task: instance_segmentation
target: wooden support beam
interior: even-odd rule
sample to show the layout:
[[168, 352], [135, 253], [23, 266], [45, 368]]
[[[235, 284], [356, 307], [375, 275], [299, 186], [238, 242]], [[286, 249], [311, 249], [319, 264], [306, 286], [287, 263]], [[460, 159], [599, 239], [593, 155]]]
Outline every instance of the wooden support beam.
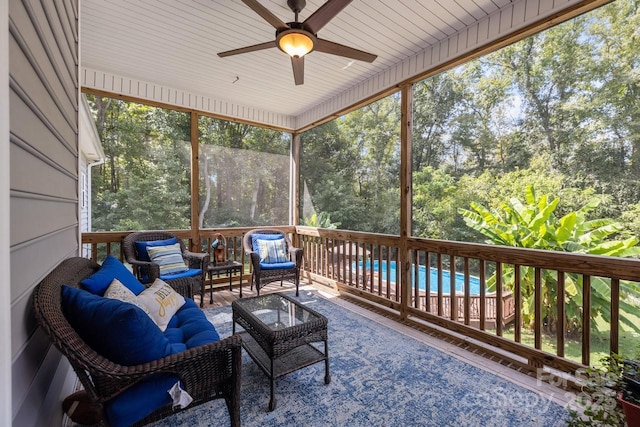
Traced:
[[191, 143], [191, 237], [190, 251], [200, 252], [200, 240], [199, 209], [199, 143], [198, 120], [198, 114], [192, 110], [190, 119], [191, 121], [190, 139]]
[[[300, 222], [299, 212], [300, 212], [299, 198], [300, 162], [300, 150], [301, 138], [299, 133], [293, 133], [292, 136], [290, 151], [290, 177], [289, 214], [289, 225], [297, 226]], [[295, 245], [298, 242], [294, 242]]]
[[401, 291], [401, 316], [404, 320], [407, 315], [407, 308], [409, 304], [410, 291], [409, 286], [410, 282], [410, 271], [411, 265], [409, 261], [409, 250], [407, 240], [411, 235], [412, 201], [412, 128], [413, 124], [412, 115], [412, 93], [413, 84], [407, 84], [401, 87], [401, 117], [400, 140], [400, 241], [399, 267], [402, 265], [400, 283], [402, 284]]

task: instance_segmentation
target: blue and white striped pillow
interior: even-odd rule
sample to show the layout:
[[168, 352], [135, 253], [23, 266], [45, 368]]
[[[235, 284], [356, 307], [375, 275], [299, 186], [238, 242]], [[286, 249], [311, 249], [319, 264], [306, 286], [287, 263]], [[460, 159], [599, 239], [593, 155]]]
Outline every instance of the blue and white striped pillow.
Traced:
[[147, 251], [152, 262], [154, 262], [158, 264], [160, 268], [160, 275], [167, 275], [187, 271], [188, 269], [184, 261], [182, 256], [180, 244], [176, 242], [176, 244], [164, 246], [148, 246]]
[[260, 257], [260, 262], [268, 264], [289, 262], [289, 260], [287, 255], [286, 246], [284, 238], [273, 240], [266, 240], [258, 239], [256, 240], [257, 246], [257, 251]]

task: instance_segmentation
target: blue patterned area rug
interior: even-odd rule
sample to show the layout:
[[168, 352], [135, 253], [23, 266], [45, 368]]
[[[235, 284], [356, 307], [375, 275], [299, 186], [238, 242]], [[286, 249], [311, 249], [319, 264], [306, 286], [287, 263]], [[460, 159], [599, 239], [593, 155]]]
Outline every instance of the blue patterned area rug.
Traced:
[[[319, 363], [276, 379], [277, 406], [273, 412], [268, 412], [269, 382], [265, 375], [243, 350], [241, 402], [241, 419], [243, 427], [264, 426], [343, 426], [347, 427], [368, 426], [566, 426], [567, 412], [565, 408], [534, 392], [433, 348], [412, 338], [333, 303], [315, 293], [300, 291], [300, 299], [329, 319], [329, 348], [331, 383], [324, 385], [324, 363]], [[229, 426], [229, 416], [223, 400], [218, 399], [182, 412], [155, 424], [159, 426]], [[231, 306], [206, 309], [207, 316], [224, 338], [232, 332]]]

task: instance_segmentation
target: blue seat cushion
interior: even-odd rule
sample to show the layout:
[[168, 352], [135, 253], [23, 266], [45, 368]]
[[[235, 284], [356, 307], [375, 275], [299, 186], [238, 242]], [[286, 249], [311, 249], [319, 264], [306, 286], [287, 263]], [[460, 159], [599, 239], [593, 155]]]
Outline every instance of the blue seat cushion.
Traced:
[[[178, 279], [186, 277], [193, 277], [198, 276], [202, 274], [202, 269], [189, 269], [185, 271], [179, 273], [164, 275], [160, 275], [160, 279], [167, 281]], [[141, 278], [142, 283], [149, 283], [149, 277], [150, 276], [146, 275]]]
[[160, 279], [164, 280], [164, 281], [177, 279], [185, 277], [194, 277], [202, 274], [202, 270], [200, 269], [188, 269], [188, 270], [177, 273], [172, 274], [160, 275]]
[[[168, 324], [166, 329], [173, 328], [177, 328], [179, 324], [179, 319], [178, 315], [184, 310], [188, 309], [189, 308], [198, 308], [197, 304], [191, 299], [186, 297], [185, 298], [185, 303], [172, 318]], [[184, 343], [184, 340], [180, 341]]]
[[113, 280], [115, 278], [119, 280], [123, 285], [129, 289], [136, 295], [142, 292], [145, 288], [128, 269], [116, 258], [111, 255], [108, 255], [97, 272], [81, 281], [83, 287], [90, 292], [96, 295], [102, 296]]
[[170, 343], [174, 344], [183, 343], [184, 341], [184, 337], [183, 333], [181, 329], [176, 327], [171, 327], [173, 328], [168, 328], [163, 332], [164, 336], [168, 339]]
[[173, 346], [151, 319], [143, 310], [132, 304], [114, 299], [100, 297], [84, 290], [67, 286], [62, 286], [62, 306], [64, 313], [70, 324], [84, 341], [99, 354], [117, 364], [131, 366], [153, 361], [184, 350], [182, 346]]
[[167, 239], [152, 241], [135, 241], [134, 243], [137, 253], [138, 259], [141, 261], [145, 261], [149, 262], [150, 258], [147, 251], [147, 247], [152, 246], [164, 246], [171, 245], [177, 243], [177, 237]]
[[260, 262], [260, 268], [266, 270], [288, 269], [292, 269], [296, 267], [294, 262], [272, 263], [264, 263]]
[[210, 329], [198, 332], [192, 335], [184, 344], [187, 349], [193, 348], [213, 342], [219, 341], [220, 337], [215, 329]]
[[219, 341], [220, 339], [219, 335], [212, 324], [207, 320], [202, 310], [196, 308], [184, 310], [180, 315], [177, 315], [178, 319], [178, 328], [182, 331], [183, 337], [183, 343], [186, 345], [187, 349], [212, 342]]
[[115, 427], [125, 427], [131, 425], [145, 417], [155, 410], [166, 405], [173, 404], [167, 391], [180, 379], [176, 376], [168, 374], [157, 374], [129, 388], [105, 404], [106, 415], [110, 426]]
[[187, 349], [212, 342], [221, 340], [214, 326], [209, 322], [204, 313], [191, 299], [185, 298], [186, 302], [174, 316], [169, 323], [164, 335], [171, 329], [179, 330], [180, 332], [175, 331], [168, 332], [169, 336], [169, 340], [172, 342], [178, 338], [178, 334], [182, 334], [181, 342], [185, 344]]

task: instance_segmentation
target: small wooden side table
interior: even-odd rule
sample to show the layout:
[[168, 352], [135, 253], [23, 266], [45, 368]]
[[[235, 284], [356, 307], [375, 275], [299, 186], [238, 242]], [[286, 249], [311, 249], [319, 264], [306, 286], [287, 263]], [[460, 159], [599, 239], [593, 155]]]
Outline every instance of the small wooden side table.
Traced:
[[214, 273], [218, 275], [225, 273], [229, 274], [229, 289], [231, 292], [232, 288], [233, 273], [239, 273], [240, 283], [240, 291], [239, 295], [242, 299], [242, 287], [243, 265], [236, 261], [230, 260], [225, 263], [219, 264], [210, 264], [207, 268], [207, 272], [209, 276], [210, 294], [210, 304], [213, 303], [213, 289], [212, 282]]

